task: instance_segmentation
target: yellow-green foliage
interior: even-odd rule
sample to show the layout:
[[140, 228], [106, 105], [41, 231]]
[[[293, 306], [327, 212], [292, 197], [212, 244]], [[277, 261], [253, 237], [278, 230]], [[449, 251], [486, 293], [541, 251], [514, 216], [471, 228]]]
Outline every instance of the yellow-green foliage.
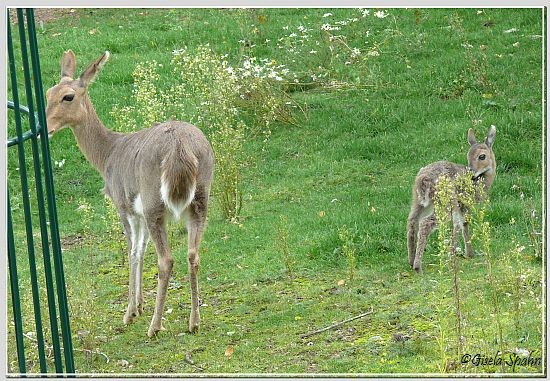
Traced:
[[227, 60], [227, 55], [223, 56], [216, 53], [207, 44], [199, 46], [192, 51], [186, 48], [173, 51], [170, 64], [172, 72], [171, 81], [161, 84], [159, 71], [163, 66], [155, 61], [150, 61], [139, 63], [133, 73], [134, 82], [130, 105], [126, 106], [115, 105], [111, 111], [119, 131], [133, 131], [169, 119], [189, 121], [205, 131], [210, 140], [215, 153], [216, 161], [215, 179], [213, 189], [225, 220], [236, 221], [242, 205], [241, 170], [246, 160], [243, 148], [247, 126], [245, 119], [253, 118], [255, 127], [253, 133], [259, 129], [267, 138], [271, 133], [271, 126], [274, 121], [293, 122], [292, 113], [289, 108], [292, 104], [278, 83], [283, 79], [282, 67], [273, 60], [263, 60], [259, 64], [255, 57], [245, 57], [241, 67], [231, 67]]
[[441, 177], [436, 184], [436, 190], [434, 200], [434, 209], [438, 227], [438, 240], [439, 254], [443, 256], [448, 255], [451, 249], [451, 237], [453, 225], [453, 211], [459, 208], [464, 212], [463, 217], [466, 222], [471, 222], [472, 218], [472, 213], [470, 210], [475, 206], [476, 199], [483, 199], [483, 185], [479, 182], [476, 186], [472, 181], [470, 172], [465, 172], [452, 179], [446, 176]]
[[[439, 279], [434, 288], [434, 299], [436, 300], [437, 322], [439, 352], [441, 357], [440, 372], [447, 372], [450, 366], [450, 361], [447, 353], [449, 346], [447, 330], [452, 329], [456, 334], [455, 348], [457, 358], [461, 357], [463, 349], [463, 319], [461, 309], [461, 296], [458, 264], [456, 256], [457, 234], [454, 229], [453, 213], [461, 213], [466, 222], [471, 222], [471, 215], [470, 210], [476, 202], [476, 193], [482, 192], [482, 185], [474, 185], [470, 173], [466, 172], [451, 179], [447, 176], [440, 177], [437, 183], [434, 201], [434, 206], [438, 227], [438, 246], [439, 266], [438, 273]], [[450, 258], [453, 277], [452, 285], [445, 284], [443, 280], [446, 274], [446, 262]], [[454, 307], [449, 306], [450, 300], [447, 296], [452, 288]], [[450, 327], [449, 316], [454, 316], [453, 328]], [[454, 313], [450, 315], [451, 309]]]
[[124, 235], [122, 234], [122, 227], [118, 213], [112, 201], [109, 197], [105, 196], [104, 198], [106, 209], [106, 213], [102, 217], [106, 230], [107, 239], [103, 240], [102, 242], [105, 246], [107, 250], [112, 251], [121, 255], [121, 262], [124, 264], [126, 254], [125, 251], [125, 242]]
[[160, 77], [158, 70], [161, 65], [155, 61], [139, 62], [132, 74], [134, 81], [132, 95], [132, 101], [130, 106], [123, 106], [115, 105], [111, 113], [115, 120], [117, 130], [126, 132], [138, 130], [145, 127], [149, 127], [154, 123], [163, 121], [167, 119], [165, 104], [161, 91], [158, 87]]
[[242, 206], [241, 169], [245, 160], [243, 149], [244, 136], [246, 125], [240, 118], [236, 104], [240, 96], [237, 78], [228, 71], [226, 62], [223, 57], [217, 56], [207, 45], [198, 47], [192, 54], [185, 49], [174, 51], [171, 64], [178, 81], [172, 88], [169, 94], [174, 98], [171, 104], [184, 109], [186, 103], [192, 107], [190, 119], [193, 123], [207, 130], [216, 158], [215, 180], [213, 188], [221, 207], [224, 218], [235, 222]]
[[348, 262], [349, 280], [353, 280], [356, 267], [356, 249], [355, 245], [356, 231], [351, 229], [346, 226], [343, 226], [338, 229], [338, 236], [341, 243], [342, 244], [341, 249], [342, 253]]
[[93, 218], [93, 209], [89, 202], [83, 198], [79, 198], [77, 202], [79, 206], [78, 205], [77, 211], [81, 217], [81, 225], [83, 230], [82, 232], [84, 237], [82, 242], [86, 244], [92, 239], [91, 223]]

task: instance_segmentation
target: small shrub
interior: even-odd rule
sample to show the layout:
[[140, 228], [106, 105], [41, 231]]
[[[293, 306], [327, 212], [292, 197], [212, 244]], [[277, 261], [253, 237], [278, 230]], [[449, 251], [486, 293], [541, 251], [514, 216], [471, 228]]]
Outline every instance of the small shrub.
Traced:
[[347, 260], [349, 280], [351, 281], [354, 279], [354, 275], [357, 261], [356, 256], [356, 245], [357, 229], [351, 229], [344, 225], [338, 229], [338, 236], [341, 243], [341, 253]]
[[292, 103], [277, 83], [282, 79], [282, 67], [271, 60], [262, 59], [260, 63], [253, 57], [245, 59], [242, 65], [233, 67], [228, 64], [227, 56], [218, 55], [207, 45], [202, 45], [192, 50], [185, 48], [173, 51], [170, 66], [173, 74], [170, 81], [160, 82], [159, 70], [163, 66], [155, 61], [139, 63], [133, 73], [134, 83], [130, 106], [115, 105], [111, 113], [119, 131], [133, 131], [169, 119], [186, 120], [202, 128], [210, 139], [216, 158], [216, 168], [213, 189], [225, 220], [237, 221], [242, 205], [242, 180], [241, 171], [247, 160], [243, 147], [246, 135], [249, 128], [245, 120], [250, 119], [268, 139], [271, 132], [272, 122], [279, 121], [290, 123], [294, 121], [290, 107]]

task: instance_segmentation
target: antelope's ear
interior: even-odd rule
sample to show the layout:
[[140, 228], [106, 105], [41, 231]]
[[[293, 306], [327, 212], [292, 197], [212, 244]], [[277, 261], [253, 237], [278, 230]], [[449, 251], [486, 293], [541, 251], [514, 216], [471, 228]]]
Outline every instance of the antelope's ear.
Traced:
[[105, 64], [110, 57], [110, 53], [106, 50], [105, 53], [99, 57], [96, 61], [92, 62], [84, 71], [80, 77], [81, 86], [86, 87], [95, 80], [99, 72]]
[[475, 136], [474, 130], [471, 127], [468, 131], [468, 143], [472, 146], [477, 143]]
[[486, 145], [490, 148], [492, 148], [492, 144], [493, 145], [496, 133], [496, 127], [493, 125], [491, 125], [487, 136], [485, 141]]
[[76, 59], [75, 55], [72, 50], [69, 50], [65, 52], [64, 53], [61, 60], [61, 78], [68, 77], [73, 78], [75, 72], [76, 66]]

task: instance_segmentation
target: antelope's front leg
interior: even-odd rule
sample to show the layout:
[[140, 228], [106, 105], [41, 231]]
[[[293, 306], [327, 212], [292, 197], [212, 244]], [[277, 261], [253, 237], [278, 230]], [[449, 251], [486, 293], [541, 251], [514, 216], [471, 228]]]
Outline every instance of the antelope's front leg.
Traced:
[[135, 274], [136, 282], [135, 280], [136, 303], [138, 311], [138, 315], [143, 313], [143, 263], [144, 257], [147, 247], [149, 236], [145, 223], [140, 224], [140, 239], [138, 243], [138, 261], [136, 270]]
[[133, 322], [133, 319], [139, 315], [136, 300], [136, 274], [137, 266], [136, 257], [133, 253], [130, 257], [130, 265], [129, 288], [129, 300], [127, 310], [122, 321], [127, 325]]
[[142, 232], [140, 220], [138, 217], [129, 217], [128, 220], [130, 231], [131, 245], [129, 259], [129, 282], [128, 305], [126, 312], [123, 319], [124, 324], [130, 324], [133, 320], [133, 319], [139, 315], [138, 306], [138, 281], [137, 277], [138, 273], [138, 265], [139, 267], [142, 246], [142, 242], [145, 238]]

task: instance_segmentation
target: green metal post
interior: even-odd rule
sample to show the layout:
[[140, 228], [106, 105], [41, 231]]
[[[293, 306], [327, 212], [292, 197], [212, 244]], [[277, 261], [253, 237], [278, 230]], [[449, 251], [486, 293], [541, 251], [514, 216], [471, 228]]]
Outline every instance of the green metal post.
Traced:
[[[17, 15], [25, 89], [28, 107], [20, 104], [11, 27], [8, 8], [8, 57], [13, 101], [8, 101], [8, 108], [13, 109], [15, 113], [16, 136], [7, 142], [8, 147], [17, 146], [26, 236], [33, 307], [40, 369], [40, 373], [47, 373], [44, 332], [41, 312], [32, 219], [24, 144], [25, 140], [31, 140], [32, 155], [36, 187], [46, 290], [55, 370], [57, 374], [75, 374], [75, 369], [66, 290], [54, 189], [52, 168], [50, 159], [44, 99], [33, 9], [17, 9]], [[17, 254], [15, 245], [11, 207], [8, 200], [8, 247], [9, 269], [19, 370], [23, 374], [27, 372], [24, 343], [23, 324], [17, 269]], [[21, 117], [22, 112], [29, 117], [30, 130], [23, 133]], [[55, 276], [52, 268], [52, 253]], [[63, 365], [63, 357], [65, 361], [65, 371]], [[63, 348], [60, 340], [62, 334]]]
[[22, 318], [20, 302], [18, 277], [15, 250], [15, 245], [13, 231], [13, 227], [10, 202], [8, 193], [7, 207], [8, 219], [8, 261], [13, 310], [16, 340], [18, 359], [20, 373], [26, 373], [26, 369], [24, 349], [23, 336]]
[[31, 142], [33, 157], [34, 170], [39, 213], [39, 217], [42, 245], [44, 266], [44, 270], [46, 281], [47, 296], [54, 357], [55, 368], [57, 373], [63, 373], [63, 367], [61, 355], [54, 289], [48, 239], [48, 230], [46, 222], [46, 214], [44, 204], [44, 196], [42, 186], [42, 181], [40, 159], [36, 133], [37, 131], [34, 109], [33, 92], [31, 86], [31, 82], [24, 21], [22, 9], [17, 10], [21, 47], [22, 61], [24, 70], [25, 86], [29, 111], [30, 129], [32, 133]]
[[11, 36], [11, 29], [9, 19], [8, 22], [8, 56], [9, 64], [15, 115], [16, 134], [18, 139], [18, 148], [19, 168], [21, 181], [23, 205], [25, 220], [25, 226], [27, 237], [27, 244], [30, 272], [35, 321], [39, 355], [40, 369], [42, 373], [46, 373], [47, 371], [44, 347], [44, 342], [39, 295], [34, 244], [28, 187], [25, 157], [24, 146], [22, 136], [21, 116], [19, 110], [19, 100], [15, 65], [15, 61]]
[[61, 327], [63, 338], [66, 373], [75, 373], [72, 342], [64, 272], [63, 266], [57, 217], [57, 213], [52, 170], [49, 152], [49, 147], [44, 100], [44, 95], [42, 83], [34, 16], [33, 9], [27, 9], [27, 19], [32, 63], [39, 122], [42, 128], [39, 132], [41, 135], [41, 144], [45, 176], [45, 182], [49, 211], [54, 261]]

